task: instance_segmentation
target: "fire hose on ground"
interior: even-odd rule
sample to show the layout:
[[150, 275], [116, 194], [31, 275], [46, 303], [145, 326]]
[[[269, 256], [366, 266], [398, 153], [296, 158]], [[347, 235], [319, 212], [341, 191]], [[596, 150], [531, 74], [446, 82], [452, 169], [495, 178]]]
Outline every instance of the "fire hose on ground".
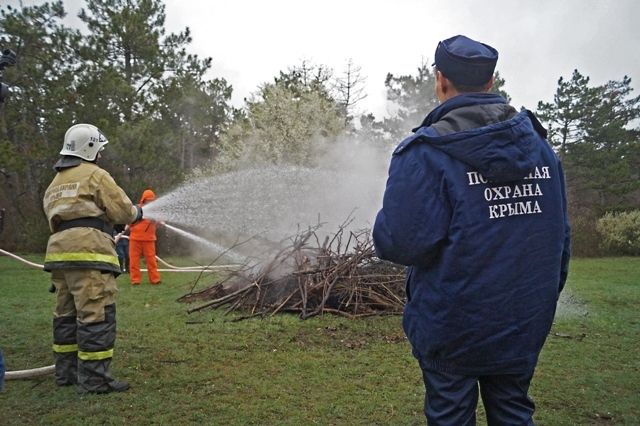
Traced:
[[[169, 263], [157, 256], [158, 261], [167, 266], [167, 269], [159, 269], [159, 271], [170, 272], [199, 272], [217, 270], [231, 270], [237, 268], [239, 265], [216, 265], [200, 266], [180, 267], [169, 264]], [[48, 366], [24, 370], [6, 371], [5, 376], [5, 380], [10, 380], [29, 379], [53, 373], [55, 370], [55, 365], [50, 365]], [[44, 266], [27, 260], [10, 252], [0, 249], [0, 254], [10, 257], [26, 264], [31, 267], [39, 269], [43, 269]], [[146, 271], [146, 269], [141, 269], [141, 271]]]

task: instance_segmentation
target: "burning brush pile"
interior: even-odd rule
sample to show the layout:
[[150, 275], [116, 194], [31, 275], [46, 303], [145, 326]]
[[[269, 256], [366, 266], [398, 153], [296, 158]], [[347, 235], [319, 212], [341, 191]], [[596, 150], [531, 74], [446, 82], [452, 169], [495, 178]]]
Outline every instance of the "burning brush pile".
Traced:
[[260, 267], [245, 267], [203, 290], [186, 294], [179, 301], [199, 303], [196, 307], [190, 308], [189, 313], [205, 309], [225, 308], [227, 313], [237, 311], [242, 313], [238, 320], [258, 316], [274, 315], [279, 312], [296, 312], [303, 319], [326, 313], [339, 314], [350, 318], [401, 313], [405, 302], [404, 267], [376, 258], [369, 231], [348, 232], [343, 225], [336, 234], [321, 241], [317, 234], [318, 227], [309, 229], [288, 240], [288, 245]]

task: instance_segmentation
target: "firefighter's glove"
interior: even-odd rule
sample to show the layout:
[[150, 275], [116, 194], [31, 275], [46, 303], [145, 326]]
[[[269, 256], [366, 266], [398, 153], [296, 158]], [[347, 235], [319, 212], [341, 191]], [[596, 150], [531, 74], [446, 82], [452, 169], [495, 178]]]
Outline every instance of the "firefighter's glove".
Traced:
[[131, 223], [135, 223], [139, 221], [143, 218], [143, 211], [141, 207], [139, 206], [135, 206], [137, 210], [137, 213], [135, 218], [133, 222]]

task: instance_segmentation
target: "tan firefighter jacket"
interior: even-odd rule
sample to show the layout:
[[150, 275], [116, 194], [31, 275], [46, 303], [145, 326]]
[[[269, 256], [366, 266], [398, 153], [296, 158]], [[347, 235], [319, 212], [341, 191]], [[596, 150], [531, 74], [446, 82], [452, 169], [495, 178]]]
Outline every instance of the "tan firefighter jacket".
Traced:
[[[109, 173], [93, 163], [81, 161], [78, 166], [61, 169], [51, 183], [44, 196], [43, 205], [52, 234], [48, 242], [44, 267], [46, 272], [54, 269], [87, 268], [120, 272], [120, 268], [111, 229], [114, 224], [128, 224], [136, 219], [137, 209], [125, 193], [115, 182]], [[97, 223], [105, 226], [101, 229], [93, 225]]]

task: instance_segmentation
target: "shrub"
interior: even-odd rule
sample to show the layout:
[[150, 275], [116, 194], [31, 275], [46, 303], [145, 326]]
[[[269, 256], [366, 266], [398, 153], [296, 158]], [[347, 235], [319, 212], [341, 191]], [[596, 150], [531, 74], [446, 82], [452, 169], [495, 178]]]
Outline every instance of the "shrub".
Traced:
[[612, 254], [640, 255], [640, 210], [633, 210], [633, 211], [617, 213], [607, 213], [598, 220], [596, 228], [602, 239], [601, 245]]

